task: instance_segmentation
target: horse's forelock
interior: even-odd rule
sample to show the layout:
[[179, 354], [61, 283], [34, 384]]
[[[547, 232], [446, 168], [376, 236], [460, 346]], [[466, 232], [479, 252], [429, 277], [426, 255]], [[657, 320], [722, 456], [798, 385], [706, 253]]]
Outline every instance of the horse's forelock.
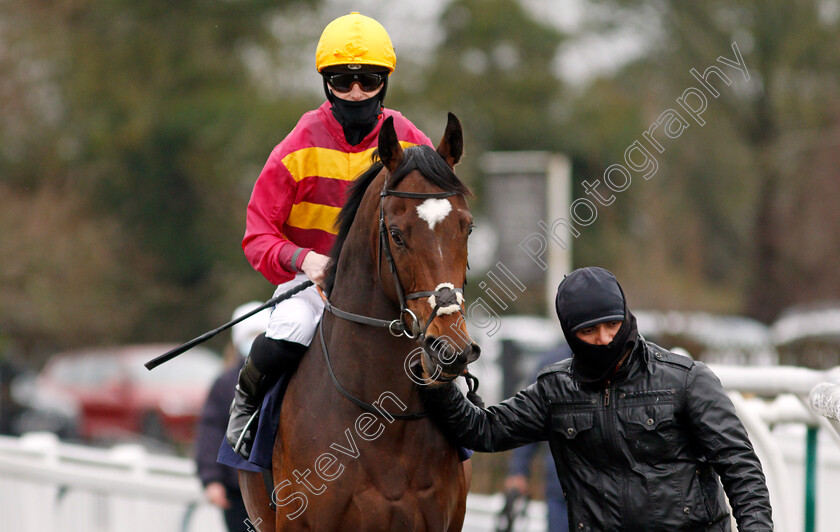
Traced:
[[394, 189], [403, 178], [413, 171], [417, 170], [432, 184], [444, 191], [453, 191], [466, 196], [470, 196], [472, 191], [457, 177], [453, 170], [433, 148], [424, 145], [410, 147], [405, 150], [405, 158], [403, 162], [391, 176], [389, 183], [389, 188]]

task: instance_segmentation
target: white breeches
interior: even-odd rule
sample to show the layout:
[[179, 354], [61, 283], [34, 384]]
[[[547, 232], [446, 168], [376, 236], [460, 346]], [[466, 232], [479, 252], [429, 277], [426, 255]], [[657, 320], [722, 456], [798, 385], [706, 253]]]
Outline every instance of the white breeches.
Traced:
[[[285, 340], [309, 346], [312, 341], [318, 324], [322, 316], [324, 304], [315, 287], [311, 286], [286, 300], [279, 302], [272, 310], [266, 330], [266, 337], [281, 340]], [[308, 279], [304, 273], [298, 273], [293, 280], [278, 286], [274, 293], [274, 297], [295, 287]]]

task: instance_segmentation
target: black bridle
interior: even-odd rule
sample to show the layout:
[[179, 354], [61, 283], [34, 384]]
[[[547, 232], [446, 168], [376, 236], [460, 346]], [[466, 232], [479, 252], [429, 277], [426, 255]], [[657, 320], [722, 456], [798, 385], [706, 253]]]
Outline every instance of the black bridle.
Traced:
[[[402, 336], [422, 342], [428, 328], [440, 310], [458, 302], [457, 293], [463, 294], [463, 288], [440, 287], [435, 290], [410, 293], [406, 295], [399, 278], [389, 241], [384, 209], [384, 198], [390, 196], [412, 199], [439, 199], [455, 196], [457, 192], [422, 193], [388, 190], [388, 178], [386, 177], [383, 189], [380, 193], [379, 210], [379, 238], [377, 254], [377, 267], [380, 273], [381, 284], [381, 254], [383, 250], [391, 272], [400, 306], [400, 316], [393, 320], [383, 320], [341, 310], [331, 304], [327, 297], [323, 296], [325, 310], [339, 318], [361, 324], [387, 328], [394, 338]], [[319, 335], [329, 374], [334, 385], [343, 396], [364, 410], [381, 417], [391, 417], [396, 419], [415, 420], [427, 416], [427, 412], [423, 411], [409, 414], [385, 414], [374, 406], [355, 397], [342, 387], [336, 377], [332, 367], [324, 335], [323, 319], [319, 325]], [[435, 305], [427, 322], [421, 326], [417, 317], [407, 306], [406, 300], [435, 296]], [[407, 314], [413, 319], [410, 329], [405, 320]]]
[[[389, 196], [413, 199], [440, 199], [455, 196], [457, 192], [422, 193], [388, 190], [388, 181], [387, 178], [380, 194], [379, 211], [379, 244], [378, 257], [383, 249], [394, 283], [400, 306], [400, 321], [402, 332], [407, 338], [414, 339], [421, 341], [433, 319], [437, 316], [439, 309], [455, 303], [457, 299], [456, 293], [463, 293], [463, 288], [438, 289], [430, 291], [415, 292], [406, 295], [402, 287], [391, 250], [384, 210], [384, 198]], [[426, 324], [421, 328], [416, 315], [407, 307], [406, 300], [426, 298], [435, 295], [436, 304]], [[409, 334], [404, 318], [407, 313], [412, 316], [413, 332]]]
[[[428, 328], [440, 309], [457, 303], [457, 293], [463, 295], [463, 288], [459, 287], [451, 288], [445, 287], [434, 290], [410, 293], [406, 295], [399, 278], [389, 241], [384, 209], [384, 198], [389, 196], [413, 199], [440, 199], [449, 197], [459, 194], [455, 191], [432, 193], [423, 193], [388, 190], [388, 182], [387, 178], [380, 194], [379, 209], [379, 238], [377, 254], [377, 266], [381, 261], [381, 255], [383, 250], [392, 276], [400, 307], [399, 317], [393, 320], [382, 320], [344, 311], [334, 306], [324, 297], [325, 309], [337, 317], [361, 324], [387, 328], [392, 335], [396, 337], [404, 336], [421, 342]], [[429, 318], [425, 324], [421, 326], [417, 317], [407, 306], [406, 300], [427, 298], [435, 295], [435, 305]], [[410, 328], [405, 320], [406, 314], [412, 318], [412, 325]], [[380, 283], [382, 282], [380, 269]]]

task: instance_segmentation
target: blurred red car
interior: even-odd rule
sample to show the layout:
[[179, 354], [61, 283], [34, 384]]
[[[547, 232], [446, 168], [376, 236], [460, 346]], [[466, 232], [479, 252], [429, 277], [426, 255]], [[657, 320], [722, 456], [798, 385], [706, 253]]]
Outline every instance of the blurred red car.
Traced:
[[56, 354], [48, 362], [39, 375], [37, 385], [41, 392], [59, 396], [76, 403], [79, 412], [78, 433], [82, 439], [113, 441], [142, 434], [157, 440], [186, 443], [192, 440], [196, 423], [211, 385], [222, 370], [221, 358], [208, 349], [199, 346], [176, 359], [149, 371], [142, 364], [176, 346], [165, 344], [148, 344], [84, 349]]

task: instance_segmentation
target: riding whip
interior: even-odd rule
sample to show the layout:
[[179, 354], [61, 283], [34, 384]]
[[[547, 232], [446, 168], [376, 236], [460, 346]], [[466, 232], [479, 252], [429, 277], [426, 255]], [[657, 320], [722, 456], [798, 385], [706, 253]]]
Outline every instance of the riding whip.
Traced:
[[176, 357], [199, 344], [204, 342], [212, 338], [223, 331], [265, 309], [271, 307], [280, 302], [289, 298], [313, 285], [312, 280], [308, 280], [293, 288], [267, 301], [262, 305], [229, 322], [171, 350], [166, 353], [155, 358], [144, 364], [147, 369], [151, 370], [160, 365]]

